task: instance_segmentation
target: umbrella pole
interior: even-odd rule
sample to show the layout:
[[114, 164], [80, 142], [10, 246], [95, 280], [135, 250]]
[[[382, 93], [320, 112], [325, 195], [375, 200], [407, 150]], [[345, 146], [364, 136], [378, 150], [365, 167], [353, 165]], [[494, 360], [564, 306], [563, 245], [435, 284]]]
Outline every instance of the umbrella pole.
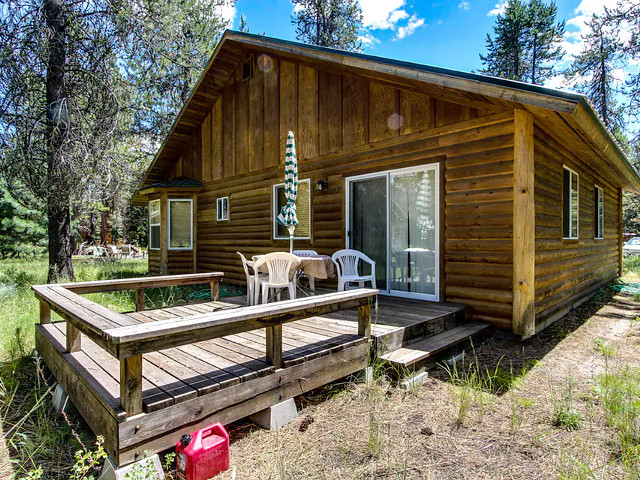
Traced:
[[294, 231], [294, 227], [288, 227], [289, 232], [290, 236], [290, 253], [293, 253], [293, 247]]

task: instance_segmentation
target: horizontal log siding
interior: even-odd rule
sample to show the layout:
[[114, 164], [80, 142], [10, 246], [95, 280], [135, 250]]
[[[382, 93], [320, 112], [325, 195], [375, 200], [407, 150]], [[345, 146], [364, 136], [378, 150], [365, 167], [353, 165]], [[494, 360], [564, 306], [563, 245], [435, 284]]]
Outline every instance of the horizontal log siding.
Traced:
[[[577, 157], [536, 126], [535, 136], [536, 262], [535, 272], [536, 284], [536, 324], [540, 327], [565, 313], [577, 302], [591, 293], [601, 285], [617, 276], [618, 262], [618, 232], [620, 219], [618, 215], [618, 190]], [[562, 186], [563, 164], [579, 173], [579, 240], [562, 240]], [[594, 183], [603, 188], [605, 209], [605, 239], [595, 240], [594, 205]]]
[[[338, 154], [328, 154], [300, 161], [300, 179], [311, 178], [312, 185], [319, 179], [327, 179], [329, 187], [323, 192], [312, 191], [312, 237], [310, 241], [295, 240], [296, 248], [311, 248], [323, 254], [331, 254], [345, 245], [344, 178], [352, 174], [444, 161], [445, 175], [445, 237], [446, 280], [444, 276], [446, 300], [470, 304], [472, 316], [491, 321], [502, 328], [511, 328], [511, 268], [512, 202], [513, 122], [511, 117], [494, 118], [486, 117], [428, 131], [385, 140]], [[248, 256], [288, 248], [288, 241], [272, 240], [272, 185], [281, 182], [282, 168], [276, 167], [258, 173], [239, 176], [205, 184], [198, 202], [198, 271], [222, 270], [229, 281], [244, 281], [244, 274], [236, 252], [240, 251]], [[230, 196], [230, 221], [215, 222], [216, 197]]]
[[[472, 317], [490, 321], [502, 328], [511, 328], [512, 262], [513, 115], [508, 111], [481, 110], [357, 76], [327, 72], [311, 66], [273, 58], [271, 63], [257, 57], [257, 65], [270, 68], [242, 83], [238, 72], [228, 84], [199, 131], [203, 188], [198, 197], [198, 271], [222, 270], [229, 281], [245, 282], [237, 250], [248, 256], [288, 248], [288, 241], [273, 241], [272, 222], [272, 185], [282, 182], [285, 141], [289, 129], [295, 133], [301, 179], [310, 178], [312, 188], [319, 179], [328, 180], [328, 188], [321, 192], [312, 190], [312, 239], [307, 241], [295, 240], [295, 248], [311, 248], [325, 255], [345, 247], [345, 177], [359, 174], [436, 162], [440, 162], [444, 178], [443, 254], [446, 266], [442, 274], [444, 300], [470, 305]], [[230, 221], [216, 222], [216, 198], [229, 196]], [[173, 175], [194, 170], [186, 164], [194, 149], [182, 155]]]
[[149, 273], [154, 274], [160, 274], [160, 250], [156, 250], [148, 249], [148, 267]]

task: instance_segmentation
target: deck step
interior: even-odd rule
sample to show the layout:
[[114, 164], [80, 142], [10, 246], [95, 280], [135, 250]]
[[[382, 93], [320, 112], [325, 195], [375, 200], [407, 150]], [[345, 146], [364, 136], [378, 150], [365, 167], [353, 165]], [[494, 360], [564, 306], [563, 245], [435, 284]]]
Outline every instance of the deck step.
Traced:
[[492, 327], [491, 324], [480, 322], [469, 322], [464, 324], [430, 337], [415, 342], [385, 354], [380, 358], [396, 369], [405, 369], [429, 362], [438, 354], [443, 352], [473, 337], [483, 334], [489, 333]]

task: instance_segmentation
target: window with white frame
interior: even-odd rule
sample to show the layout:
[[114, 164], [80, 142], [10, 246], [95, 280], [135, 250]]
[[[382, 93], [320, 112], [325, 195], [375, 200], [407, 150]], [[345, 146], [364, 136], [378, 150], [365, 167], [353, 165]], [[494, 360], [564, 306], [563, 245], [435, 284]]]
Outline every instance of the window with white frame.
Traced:
[[149, 202], [149, 249], [160, 249], [160, 224], [161, 220], [160, 211], [160, 200], [153, 200]]
[[[296, 202], [296, 210], [299, 223], [296, 227], [294, 233], [294, 239], [311, 239], [311, 192], [310, 179], [299, 180]], [[286, 203], [284, 183], [273, 186], [273, 225], [274, 239], [289, 239], [289, 235], [288, 230], [277, 222], [276, 219], [281, 209]]]
[[595, 231], [595, 239], [604, 239], [604, 198], [603, 189], [596, 185], [594, 188], [594, 215], [595, 223], [594, 221]]
[[193, 248], [193, 203], [192, 199], [168, 199], [168, 221], [169, 225], [168, 232], [168, 242], [170, 250], [188, 250]]
[[222, 198], [217, 198], [216, 217], [218, 221], [225, 221], [229, 220], [229, 197], [220, 197]]
[[568, 239], [575, 239], [579, 238], [579, 174], [564, 165], [563, 170], [563, 238]]

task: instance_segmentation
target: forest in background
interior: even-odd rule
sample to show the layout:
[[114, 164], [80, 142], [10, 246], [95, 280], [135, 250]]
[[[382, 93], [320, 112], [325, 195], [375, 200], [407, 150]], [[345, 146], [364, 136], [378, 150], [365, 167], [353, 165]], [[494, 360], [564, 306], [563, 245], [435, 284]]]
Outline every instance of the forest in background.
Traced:
[[[134, 190], [230, 22], [235, 0], [87, 0], [5, 0], [0, 6], [0, 247], [0, 258], [49, 252], [49, 280], [74, 277], [71, 256], [80, 242], [99, 244], [122, 242], [147, 245], [146, 208], [128, 205]], [[561, 45], [566, 33], [564, 20], [557, 18], [556, 3], [542, 0], [509, 0], [487, 36], [479, 73], [539, 84], [562, 75], [571, 89], [585, 94], [632, 162], [640, 164], [640, 73], [640, 0], [622, 0], [589, 21], [581, 53], [573, 57], [570, 66], [560, 71], [557, 66], [567, 56]], [[361, 50], [362, 11], [358, 0], [292, 0], [292, 21], [299, 41], [354, 51]], [[635, 195], [626, 195], [624, 213], [625, 231], [636, 233], [640, 230], [640, 202]], [[244, 16], [240, 16], [240, 30], [249, 31]], [[627, 70], [627, 79], [621, 82], [617, 72]]]

